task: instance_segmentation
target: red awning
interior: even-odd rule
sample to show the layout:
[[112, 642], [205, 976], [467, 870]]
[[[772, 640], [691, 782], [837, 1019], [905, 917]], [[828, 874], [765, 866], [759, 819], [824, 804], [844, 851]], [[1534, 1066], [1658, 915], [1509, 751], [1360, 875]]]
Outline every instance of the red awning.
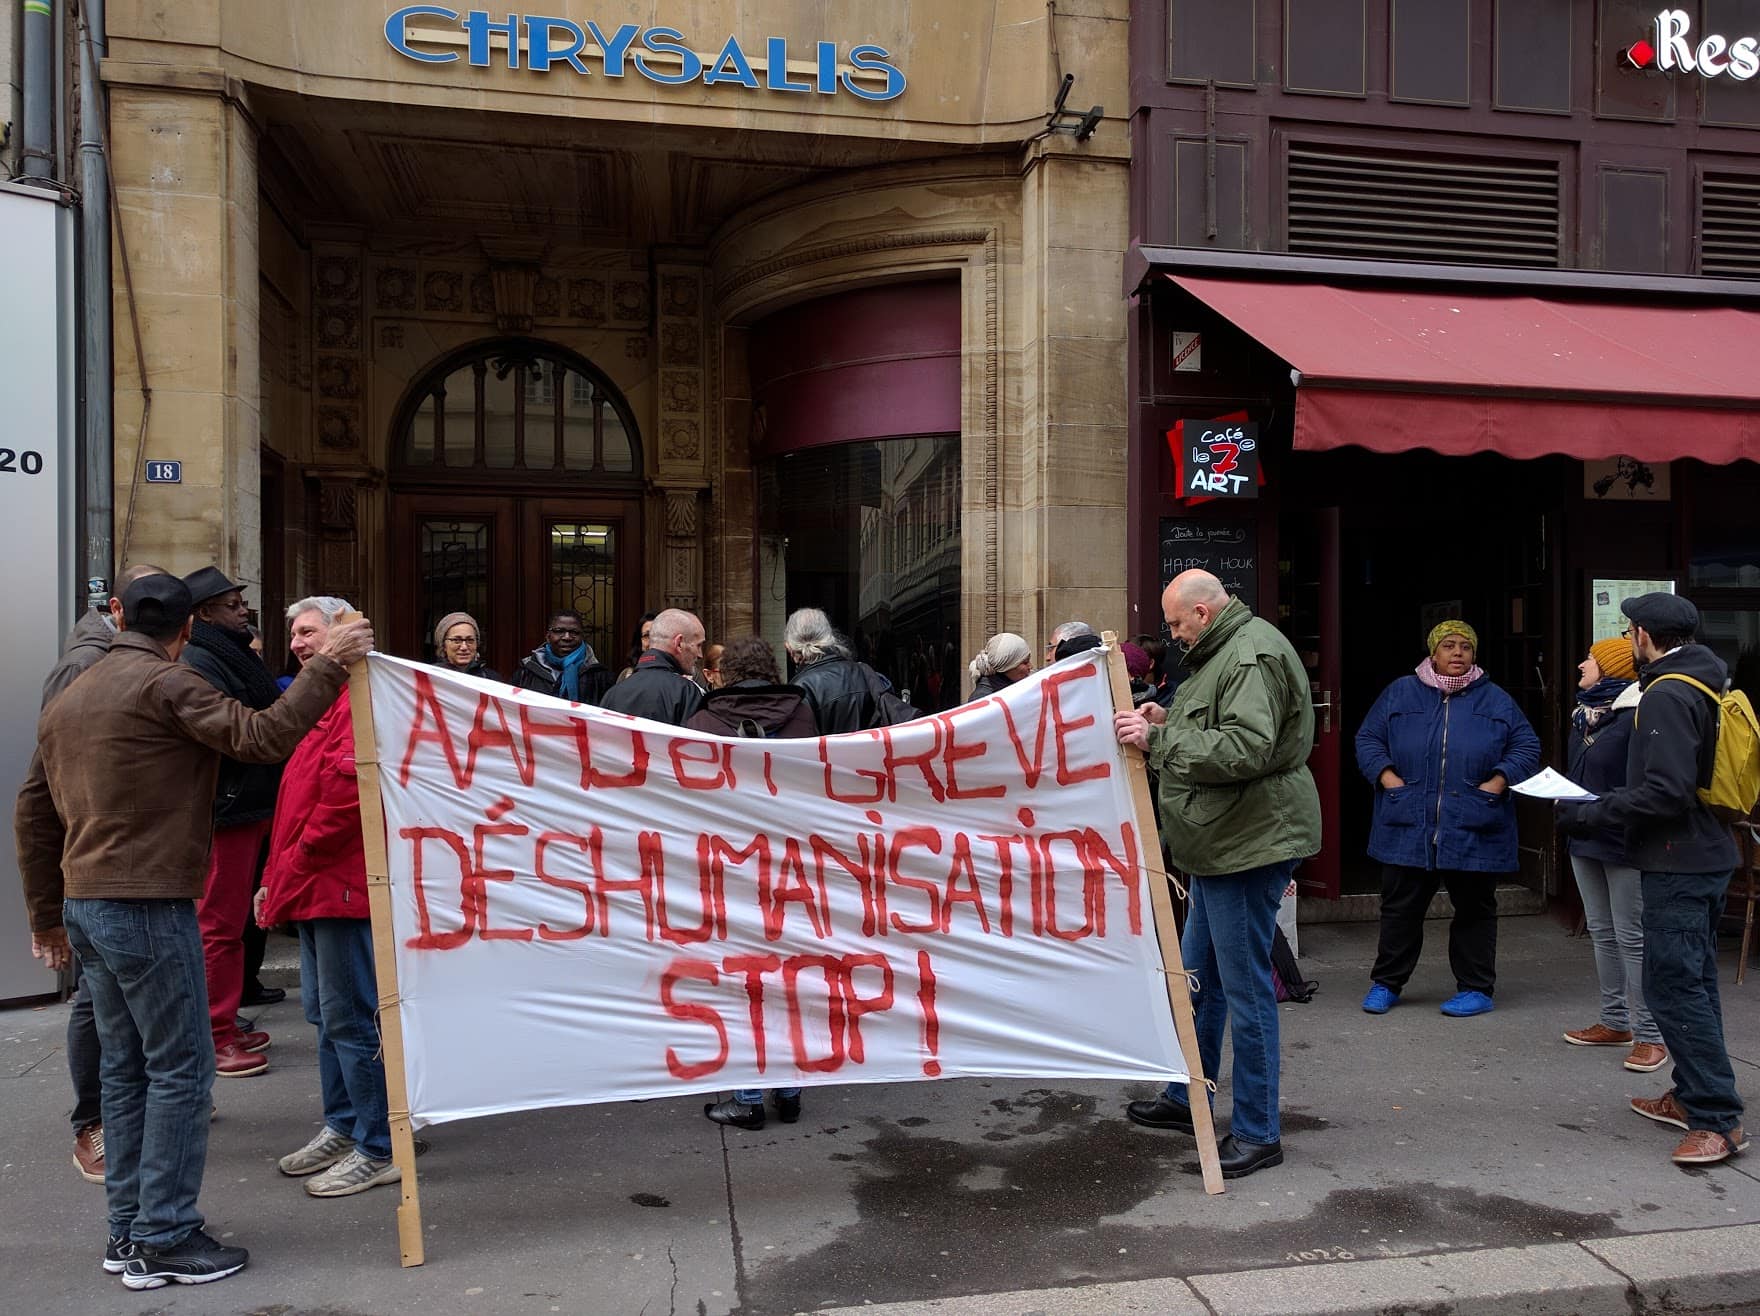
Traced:
[[1456, 456], [1490, 450], [1521, 459], [1555, 452], [1585, 459], [1628, 456], [1657, 461], [1690, 457], [1717, 464], [1760, 459], [1760, 312], [1713, 305], [1644, 304], [1402, 288], [1343, 287], [1317, 283], [1167, 274], [1171, 281], [1218, 312], [1299, 372], [1294, 442], [1297, 449], [1320, 450], [1349, 445], [1392, 453], [1418, 447]]

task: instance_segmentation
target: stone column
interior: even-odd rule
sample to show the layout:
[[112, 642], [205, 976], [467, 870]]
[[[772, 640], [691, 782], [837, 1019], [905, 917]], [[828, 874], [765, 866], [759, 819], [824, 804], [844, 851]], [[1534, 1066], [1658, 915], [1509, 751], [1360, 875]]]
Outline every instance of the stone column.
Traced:
[[[111, 92], [111, 162], [121, 225], [115, 257], [115, 450], [118, 563], [152, 561], [182, 573], [212, 562], [255, 592], [261, 576], [258, 425], [260, 410], [257, 131], [234, 85], [231, 96], [216, 70], [180, 70], [154, 86], [116, 85]], [[146, 459], [182, 461], [181, 485], [145, 485], [141, 464]], [[142, 443], [143, 381], [153, 399]], [[133, 329], [137, 319], [145, 363], [136, 360]], [[123, 244], [132, 276], [133, 297], [123, 273]]]
[[661, 597], [665, 606], [700, 612], [705, 606], [702, 596], [705, 561], [705, 518], [699, 513], [708, 491], [705, 437], [709, 404], [704, 327], [706, 300], [702, 264], [674, 260], [657, 265], [657, 304], [655, 310], [658, 370], [658, 437], [656, 483], [662, 498], [663, 528]]

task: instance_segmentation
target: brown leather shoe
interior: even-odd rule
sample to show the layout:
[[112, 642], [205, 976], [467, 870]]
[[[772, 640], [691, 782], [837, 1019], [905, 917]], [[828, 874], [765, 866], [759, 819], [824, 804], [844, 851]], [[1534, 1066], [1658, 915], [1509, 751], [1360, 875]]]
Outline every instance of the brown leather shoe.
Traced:
[[216, 1075], [222, 1077], [242, 1077], [253, 1076], [266, 1072], [269, 1062], [262, 1056], [245, 1050], [235, 1042], [218, 1048], [216, 1052]]
[[1672, 1161], [1685, 1165], [1702, 1165], [1719, 1163], [1747, 1147], [1748, 1141], [1741, 1127], [1737, 1126], [1725, 1134], [1703, 1129], [1691, 1130], [1672, 1152]]
[[74, 1162], [82, 1178], [89, 1182], [101, 1184], [105, 1182], [106, 1166], [103, 1127], [100, 1122], [87, 1126], [76, 1133], [74, 1147]]
[[1636, 1072], [1654, 1072], [1668, 1062], [1668, 1053], [1663, 1045], [1652, 1043], [1639, 1043], [1634, 1046], [1624, 1062], [1624, 1068]]
[[271, 1037], [267, 1032], [259, 1031], [248, 1031], [240, 1034], [236, 1044], [246, 1051], [254, 1053], [259, 1053], [268, 1050], [272, 1041]]
[[1670, 1089], [1659, 1098], [1633, 1098], [1630, 1107], [1637, 1113], [1649, 1119], [1685, 1130], [1689, 1128], [1686, 1113], [1675, 1098], [1674, 1090]]
[[1578, 1046], [1622, 1046], [1630, 1044], [1634, 1035], [1628, 1030], [1617, 1030], [1598, 1023], [1588, 1028], [1565, 1032], [1563, 1036], [1566, 1042]]

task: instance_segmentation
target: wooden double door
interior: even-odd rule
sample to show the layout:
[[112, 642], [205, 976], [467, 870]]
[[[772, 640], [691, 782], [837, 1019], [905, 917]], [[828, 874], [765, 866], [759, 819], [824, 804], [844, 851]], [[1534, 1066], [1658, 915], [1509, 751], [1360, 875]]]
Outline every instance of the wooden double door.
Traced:
[[586, 638], [606, 666], [620, 670], [643, 607], [643, 551], [640, 497], [560, 497], [536, 493], [481, 495], [443, 490], [399, 492], [391, 499], [394, 585], [391, 590], [394, 653], [411, 658], [434, 660], [434, 626], [450, 611], [468, 611], [484, 629], [484, 661], [506, 678], [522, 657], [544, 642], [547, 619], [556, 611], [568, 608], [581, 613]]

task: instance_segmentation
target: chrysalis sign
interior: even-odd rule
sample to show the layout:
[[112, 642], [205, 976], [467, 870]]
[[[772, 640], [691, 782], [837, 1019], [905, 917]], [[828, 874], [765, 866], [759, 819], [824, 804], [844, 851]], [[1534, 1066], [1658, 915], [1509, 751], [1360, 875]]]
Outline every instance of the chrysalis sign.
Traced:
[[886, 49], [870, 43], [854, 45], [845, 53], [838, 42], [818, 41], [798, 60], [787, 37], [773, 36], [749, 44], [730, 34], [710, 54], [698, 49], [678, 27], [625, 23], [608, 30], [597, 22], [577, 23], [567, 18], [512, 14], [498, 20], [482, 9], [462, 13], [440, 5], [421, 4], [402, 7], [387, 17], [384, 30], [387, 42], [403, 57], [426, 64], [447, 64], [463, 58], [470, 67], [522, 69], [541, 74], [565, 68], [581, 76], [625, 77], [630, 73], [661, 85], [736, 85], [751, 90], [828, 96], [843, 93], [871, 102], [892, 101], [904, 92], [907, 82]]

